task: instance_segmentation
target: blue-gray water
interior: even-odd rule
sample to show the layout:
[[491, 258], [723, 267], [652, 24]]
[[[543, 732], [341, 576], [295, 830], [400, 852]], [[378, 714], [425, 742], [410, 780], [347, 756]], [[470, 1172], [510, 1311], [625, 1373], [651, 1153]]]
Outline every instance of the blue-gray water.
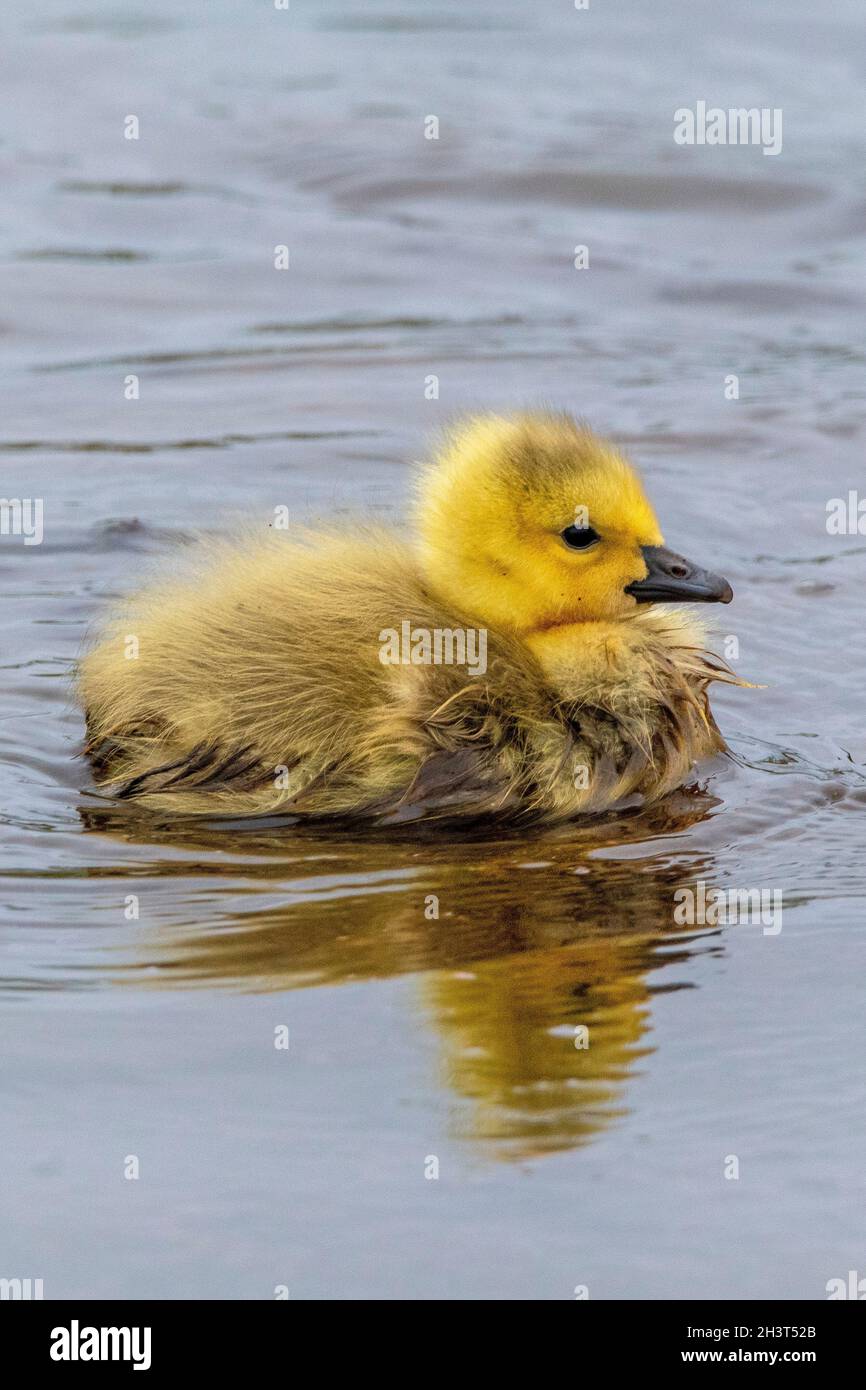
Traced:
[[[864, 889], [863, 536], [827, 534], [826, 503], [864, 485], [864, 17], [859, 3], [596, 0], [582, 13], [566, 2], [350, 0], [187, 4], [53, 0], [2, 18], [0, 492], [44, 499], [44, 543], [3, 535], [1, 1033], [4, 1062], [0, 1277], [43, 1277], [46, 1296], [270, 1298], [281, 1284], [295, 1297], [571, 1298], [581, 1284], [595, 1297], [824, 1297], [827, 1280], [866, 1268], [866, 1097], [863, 1079]], [[714, 763], [668, 806], [601, 825], [470, 839], [180, 830], [105, 813], [90, 799], [69, 669], [100, 607], [197, 531], [230, 530], [240, 516], [403, 512], [411, 463], [442, 424], [465, 407], [507, 409], [544, 400], [573, 410], [622, 441], [643, 469], [669, 543], [725, 572], [737, 597], [716, 621], [739, 674], [767, 688], [720, 691], [713, 706], [739, 760]], [[697, 103], [783, 109], [783, 151], [675, 145], [673, 112]], [[697, 884], [782, 892], [783, 927], [677, 925], [674, 893]], [[289, 270], [274, 270], [276, 245], [289, 247]], [[574, 269], [575, 245], [589, 247], [589, 268]]]

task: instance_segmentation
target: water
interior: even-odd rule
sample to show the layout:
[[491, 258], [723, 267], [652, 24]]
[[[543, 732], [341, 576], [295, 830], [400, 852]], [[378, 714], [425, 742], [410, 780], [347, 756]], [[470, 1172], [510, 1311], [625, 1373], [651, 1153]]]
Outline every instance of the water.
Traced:
[[[45, 543], [0, 537], [4, 601], [0, 735], [2, 743], [2, 1277], [43, 1277], [47, 1296], [270, 1298], [281, 1284], [295, 1297], [571, 1298], [577, 1284], [596, 1297], [824, 1297], [827, 1279], [866, 1269], [866, 1111], [861, 1054], [864, 921], [863, 537], [827, 535], [826, 502], [862, 485], [864, 444], [864, 25], [859, 4], [595, 4], [582, 14], [563, 4], [294, 1], [289, 12], [212, 0], [206, 7], [57, 0], [3, 19], [2, 402], [2, 493], [45, 500]], [[664, 806], [589, 826], [473, 837], [324, 835], [267, 826], [178, 829], [92, 799], [69, 671], [100, 608], [189, 538], [286, 505], [294, 516], [402, 515], [413, 461], [458, 410], [560, 404], [618, 437], [643, 467], [669, 543], [728, 575], [737, 598], [718, 618], [718, 643], [737, 637], [736, 671], [765, 689], [719, 689], [713, 708], [734, 749]], [[697, 102], [783, 108], [783, 152], [673, 145], [673, 111]], [[784, 926], [676, 924], [673, 894], [696, 884], [782, 891]], [[422, 138], [427, 115], [440, 117], [439, 141]], [[590, 269], [574, 270], [575, 245], [589, 246]], [[124, 399], [127, 374], [140, 376], [140, 400]], [[127, 115], [139, 116], [140, 140], [122, 138]], [[290, 247], [290, 270], [273, 269], [278, 244]]]

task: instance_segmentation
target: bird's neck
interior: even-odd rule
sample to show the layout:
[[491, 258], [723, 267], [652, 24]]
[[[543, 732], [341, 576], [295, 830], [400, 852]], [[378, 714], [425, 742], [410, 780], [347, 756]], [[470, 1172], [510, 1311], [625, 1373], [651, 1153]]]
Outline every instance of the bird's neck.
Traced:
[[645, 609], [619, 622], [608, 620], [561, 624], [526, 634], [523, 640], [541, 666], [549, 682], [565, 695], [576, 698], [591, 698], [593, 693], [629, 685], [662, 656], [677, 661], [677, 653], [701, 651], [706, 639], [705, 629], [689, 615], [678, 610]]

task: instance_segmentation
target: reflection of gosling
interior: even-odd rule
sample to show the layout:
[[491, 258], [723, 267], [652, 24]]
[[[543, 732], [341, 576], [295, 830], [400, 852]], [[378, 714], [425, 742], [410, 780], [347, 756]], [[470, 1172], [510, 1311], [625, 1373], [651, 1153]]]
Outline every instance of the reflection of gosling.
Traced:
[[[658, 604], [731, 600], [729, 584], [667, 550], [652, 509], [632, 468], [616, 451], [565, 416], [542, 414], [472, 420], [456, 431], [421, 483], [416, 541], [393, 529], [344, 524], [294, 541], [254, 537], [236, 546], [210, 545], [191, 576], [161, 583], [133, 599], [84, 658], [79, 675], [91, 756], [101, 785], [159, 812], [241, 815], [281, 811], [310, 816], [336, 814], [391, 820], [503, 812], [552, 820], [605, 809], [634, 794], [654, 800], [682, 783], [695, 759], [724, 747], [705, 694], [709, 682], [734, 678], [703, 650], [702, 630], [688, 616]], [[390, 651], [395, 635], [409, 633], [415, 650]], [[126, 635], [138, 638], [138, 659], [126, 659]]]

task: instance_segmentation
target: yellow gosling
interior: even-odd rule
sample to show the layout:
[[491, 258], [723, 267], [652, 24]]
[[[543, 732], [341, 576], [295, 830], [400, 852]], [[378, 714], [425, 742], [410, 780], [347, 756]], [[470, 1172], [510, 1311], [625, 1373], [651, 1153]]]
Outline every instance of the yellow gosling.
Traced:
[[705, 649], [703, 629], [674, 603], [731, 601], [729, 584], [668, 550], [636, 472], [616, 449], [565, 415], [532, 413], [471, 420], [458, 428], [419, 482], [414, 539], [396, 529], [348, 523], [288, 540], [277, 534], [203, 546], [188, 574], [154, 584], [115, 613], [81, 663], [79, 681], [94, 772], [104, 790], [163, 814], [241, 816], [283, 813], [306, 817], [356, 817], [384, 824], [423, 818], [503, 816], [552, 821], [660, 798], [683, 782], [696, 760], [724, 749], [706, 694], [712, 680], [741, 683]]

